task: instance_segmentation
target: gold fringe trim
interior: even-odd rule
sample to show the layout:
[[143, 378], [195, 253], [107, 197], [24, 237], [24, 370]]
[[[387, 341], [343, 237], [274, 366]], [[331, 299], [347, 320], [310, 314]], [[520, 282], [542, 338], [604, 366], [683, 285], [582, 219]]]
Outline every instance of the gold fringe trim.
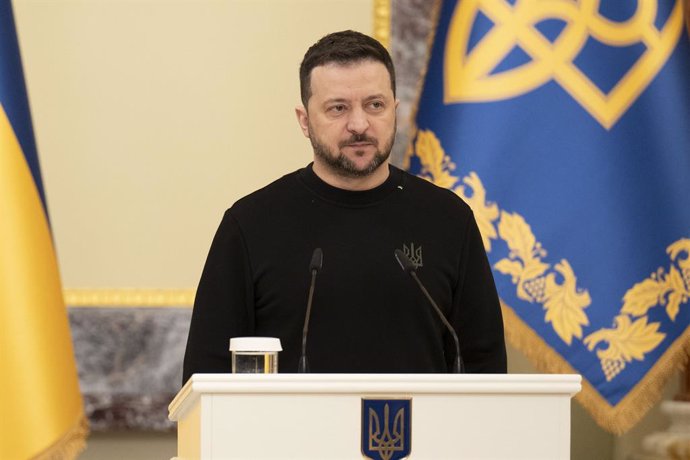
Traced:
[[194, 304], [195, 289], [64, 289], [63, 295], [66, 306], [73, 307], [190, 307]]
[[[616, 435], [621, 435], [631, 428], [659, 401], [664, 387], [675, 371], [683, 369], [690, 357], [690, 326], [684, 332], [666, 351], [661, 359], [655, 363], [645, 377], [615, 406], [610, 405], [585, 378], [582, 382], [582, 390], [575, 398], [592, 416], [596, 423], [604, 429]], [[524, 353], [528, 360], [539, 370], [546, 373], [577, 373], [563, 357], [552, 349], [537, 333], [520, 319], [511, 307], [501, 301], [506, 328], [506, 337], [509, 343]]]
[[90, 431], [86, 417], [82, 414], [76, 424], [70, 430], [51, 446], [33, 458], [32, 460], [74, 460], [86, 449], [86, 440]]

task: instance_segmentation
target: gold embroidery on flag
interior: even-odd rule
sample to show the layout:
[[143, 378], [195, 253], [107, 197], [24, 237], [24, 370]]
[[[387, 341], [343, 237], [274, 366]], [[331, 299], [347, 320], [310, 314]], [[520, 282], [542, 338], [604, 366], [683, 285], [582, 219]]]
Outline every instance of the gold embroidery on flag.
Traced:
[[[670, 245], [666, 250], [672, 261], [677, 262], [678, 268], [671, 264], [667, 274], [661, 268], [645, 280], [634, 285], [623, 297], [624, 304], [615, 320], [616, 327], [612, 329], [603, 328], [587, 336], [584, 341], [590, 351], [603, 341], [608, 342], [609, 346], [605, 349], [596, 351], [606, 378], [610, 381], [624, 369], [626, 364], [634, 360], [644, 361], [644, 356], [656, 348], [666, 336], [658, 331], [660, 323], [647, 324], [647, 312], [655, 306], [665, 306], [666, 312], [670, 319], [674, 322], [681, 305], [687, 303], [690, 296], [690, 239], [683, 238]], [[633, 317], [640, 317], [634, 322]], [[681, 258], [681, 253], [686, 256]]]
[[[555, 332], [566, 344], [571, 345], [573, 338], [583, 340], [583, 327], [590, 325], [585, 310], [592, 303], [588, 290], [577, 287], [577, 277], [569, 262], [564, 258], [554, 265], [544, 262], [547, 252], [536, 238], [530, 226], [520, 214], [500, 210], [497, 204], [486, 201], [486, 189], [475, 172], [470, 172], [462, 181], [465, 185], [455, 186], [460, 179], [452, 174], [455, 166], [432, 130], [419, 130], [411, 153], [418, 155], [422, 168], [419, 176], [439, 186], [451, 189], [471, 206], [487, 252], [491, 252], [491, 240], [499, 238], [508, 245], [509, 256], [500, 260], [493, 266], [498, 272], [510, 276], [519, 298], [528, 302], [541, 304], [545, 312], [544, 322], [551, 324]], [[615, 328], [602, 328], [590, 334], [583, 341], [590, 351], [596, 351], [605, 377], [609, 381], [616, 377], [633, 360], [641, 361], [660, 344], [666, 335], [658, 331], [661, 323], [648, 323], [647, 311], [658, 305], [665, 306], [670, 319], [675, 320], [681, 304], [687, 303], [690, 298], [690, 239], [683, 238], [670, 245], [666, 251], [677, 266], [671, 265], [667, 273], [661, 268], [647, 279], [635, 285], [625, 293], [620, 313], [614, 320]], [[606, 349], [595, 349], [602, 341], [609, 344]], [[469, 194], [465, 184], [473, 191]]]
[[[491, 239], [495, 239], [497, 235], [493, 222], [499, 217], [499, 211], [496, 204], [486, 202], [486, 191], [476, 173], [471, 172], [463, 180], [464, 185], [455, 186], [459, 179], [450, 173], [456, 168], [449, 156], [446, 155], [438, 139], [433, 132], [421, 130], [417, 134], [417, 139], [414, 146], [416, 152], [422, 164], [422, 171], [421, 176], [438, 186], [452, 190], [472, 207], [483, 241], [486, 250], [491, 251]], [[473, 193], [467, 193], [465, 185], [469, 187]]]
[[583, 341], [590, 351], [593, 351], [597, 344], [603, 341], [608, 342], [608, 347], [597, 351], [606, 380], [610, 381], [614, 378], [625, 368], [626, 364], [634, 360], [643, 361], [646, 354], [656, 348], [666, 336], [658, 331], [660, 323], [647, 323], [647, 317], [643, 317], [633, 322], [628, 315], [618, 315], [614, 320], [616, 327], [612, 329], [603, 328], [587, 336]]
[[[636, 316], [645, 315], [649, 309], [657, 305], [666, 306], [666, 311], [670, 319], [674, 322], [679, 310], [680, 304], [687, 302], [690, 295], [690, 239], [681, 239], [666, 248], [671, 260], [677, 262], [678, 268], [671, 265], [666, 275], [661, 268], [645, 280], [634, 285], [623, 297], [624, 304], [620, 312]], [[678, 258], [684, 252], [685, 258]]]
[[[570, 345], [573, 338], [582, 339], [584, 326], [590, 325], [584, 310], [592, 303], [588, 290], [577, 289], [577, 278], [569, 262], [565, 258], [553, 266], [542, 261], [548, 254], [535, 236], [530, 226], [520, 214], [501, 211], [497, 234], [508, 246], [510, 254], [493, 265], [498, 272], [511, 276], [518, 298], [533, 303], [540, 303], [546, 312], [545, 319], [564, 342]], [[639, 317], [656, 305], [665, 305], [669, 317], [674, 320], [679, 310], [679, 305], [688, 301], [690, 292], [690, 239], [682, 239], [669, 246], [667, 251], [672, 259], [677, 261], [678, 267], [671, 266], [666, 275], [662, 269], [626, 292], [621, 313], [615, 320], [616, 329], [603, 328], [591, 334], [584, 341], [591, 352], [602, 340], [609, 343], [608, 349], [596, 351], [607, 379], [612, 379], [633, 359], [641, 360], [659, 344], [666, 335], [658, 333], [659, 323], [647, 323], [647, 316], [633, 322], [626, 314]], [[450, 172], [456, 168], [432, 131], [420, 130], [417, 136], [415, 151], [422, 165], [420, 176], [440, 186], [452, 189], [459, 179]], [[453, 190], [470, 204], [476, 217], [487, 251], [491, 251], [490, 240], [496, 238], [494, 223], [499, 217], [498, 205], [486, 202], [486, 191], [476, 173], [472, 172], [462, 181], [474, 191], [469, 197], [463, 185]], [[557, 282], [557, 274], [562, 279], [562, 283]]]
[[[498, 205], [486, 201], [486, 191], [477, 173], [471, 172], [461, 181], [471, 189], [471, 193], [462, 185], [453, 188], [459, 179], [451, 174], [455, 166], [445, 152], [435, 134], [429, 130], [420, 130], [417, 134], [414, 150], [422, 165], [420, 176], [439, 186], [451, 189], [470, 205], [475, 216], [487, 252], [491, 252], [491, 240], [499, 237], [507, 244], [510, 251], [508, 257], [500, 260], [494, 266], [499, 272], [510, 276], [517, 289], [517, 295], [520, 299], [533, 303], [540, 303], [545, 311], [545, 322], [550, 323], [555, 331], [566, 344], [571, 345], [573, 338], [582, 339], [583, 327], [590, 324], [584, 310], [592, 303], [588, 291], [577, 288], [577, 278], [568, 261], [563, 259], [553, 267], [541, 260], [546, 257], [547, 253], [533, 233], [530, 226], [520, 214], [500, 211]], [[498, 219], [498, 232], [494, 226]], [[559, 276], [563, 280], [560, 284], [557, 280]]]
[[[654, 26], [658, 11], [658, 0], [638, 0], [635, 15], [622, 22], [611, 21], [599, 13], [599, 1], [590, 0], [577, 2], [566, 0], [537, 1], [533, 0], [517, 0], [513, 6], [505, 0], [466, 0], [458, 3], [451, 19], [446, 40], [444, 63], [444, 103], [497, 101], [525, 94], [551, 81], [555, 81], [605, 128], [610, 129], [635, 101], [666, 63], [679, 39], [683, 29], [683, 0], [676, 0], [671, 14], [661, 29]], [[642, 44], [646, 50], [607, 93], [599, 88], [575, 62], [590, 38], [613, 48]], [[472, 26], [480, 12], [495, 24], [490, 31], [469, 51], [469, 43]], [[516, 47], [525, 52], [531, 61], [509, 70], [492, 73]], [[564, 28], [553, 42], [546, 38], [535, 26], [547, 20], [558, 20], [565, 23]]]

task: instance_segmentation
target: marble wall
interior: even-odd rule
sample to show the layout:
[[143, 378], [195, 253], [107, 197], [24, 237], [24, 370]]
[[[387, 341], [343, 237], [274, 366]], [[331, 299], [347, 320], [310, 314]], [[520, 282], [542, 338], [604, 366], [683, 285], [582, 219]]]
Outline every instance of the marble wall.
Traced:
[[398, 130], [392, 155], [392, 162], [397, 165], [401, 165], [410, 135], [412, 120], [423, 76], [426, 68], [430, 35], [433, 31], [433, 14], [438, 1], [420, 0], [392, 0], [391, 19], [391, 44], [390, 49], [396, 69], [396, 76], [397, 96], [400, 102], [398, 109]]
[[182, 385], [182, 362], [192, 310], [188, 308], [90, 308], [69, 308], [69, 315], [85, 409], [93, 431], [122, 430], [143, 430], [164, 431], [174, 429], [174, 424], [167, 419], [167, 407]]

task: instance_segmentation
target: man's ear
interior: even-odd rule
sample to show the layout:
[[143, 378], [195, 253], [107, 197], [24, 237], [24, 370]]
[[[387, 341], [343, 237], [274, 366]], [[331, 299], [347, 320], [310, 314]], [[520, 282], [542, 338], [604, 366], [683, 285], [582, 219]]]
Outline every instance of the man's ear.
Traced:
[[309, 138], [309, 123], [307, 109], [306, 111], [305, 107], [300, 105], [295, 108], [295, 113], [299, 124], [305, 137]]

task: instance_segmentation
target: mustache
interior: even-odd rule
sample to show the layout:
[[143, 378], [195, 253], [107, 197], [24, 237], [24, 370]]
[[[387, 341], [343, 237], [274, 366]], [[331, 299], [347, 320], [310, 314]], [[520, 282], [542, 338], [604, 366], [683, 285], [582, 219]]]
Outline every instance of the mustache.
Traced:
[[378, 146], [378, 140], [375, 138], [365, 135], [367, 134], [361, 133], [363, 134], [354, 134], [346, 140], [339, 142], [338, 147], [342, 148], [355, 143], [360, 143], [364, 142], [369, 143], [376, 147]]

